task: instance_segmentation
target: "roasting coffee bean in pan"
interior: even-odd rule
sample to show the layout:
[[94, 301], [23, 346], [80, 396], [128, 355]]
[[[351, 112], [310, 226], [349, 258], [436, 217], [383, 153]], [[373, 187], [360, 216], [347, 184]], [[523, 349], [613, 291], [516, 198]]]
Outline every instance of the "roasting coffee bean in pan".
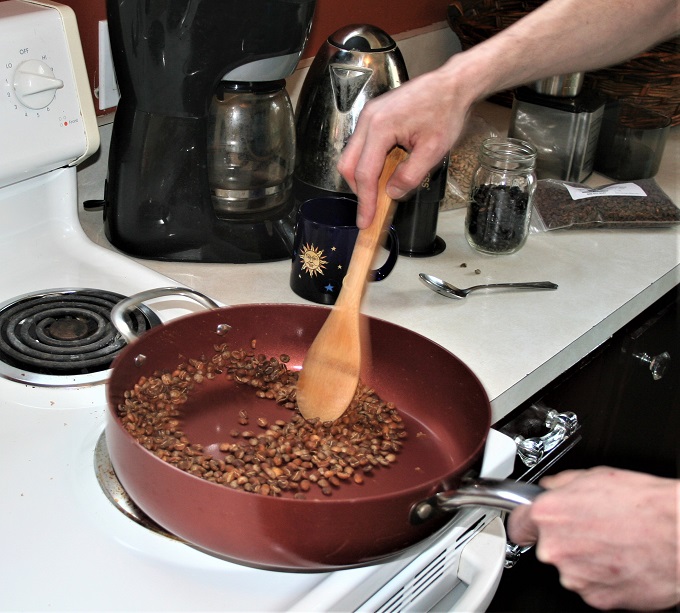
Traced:
[[[163, 460], [195, 476], [234, 489], [271, 496], [292, 495], [297, 498], [305, 498], [310, 490], [318, 488], [324, 496], [331, 496], [334, 489], [351, 484], [362, 485], [365, 475], [395, 462], [407, 435], [403, 420], [393, 403], [383, 402], [368, 386], [360, 385], [351, 406], [338, 420], [328, 423], [304, 419], [294, 404], [297, 374], [286, 367], [288, 356], [270, 357], [241, 349], [232, 351], [226, 345], [216, 346], [212, 359], [193, 359], [181, 364], [172, 372], [155, 373], [148, 377], [141, 377], [135, 387], [125, 393], [125, 402], [118, 407], [118, 414], [127, 431], [145, 448]], [[275, 402], [287, 411], [278, 419], [271, 421], [243, 410], [235, 413], [228, 439], [218, 445], [218, 454], [191, 440], [183, 430], [182, 417], [188, 409], [187, 404], [198, 386], [207, 385], [217, 377], [225, 377], [238, 385], [251, 388], [257, 397]]]

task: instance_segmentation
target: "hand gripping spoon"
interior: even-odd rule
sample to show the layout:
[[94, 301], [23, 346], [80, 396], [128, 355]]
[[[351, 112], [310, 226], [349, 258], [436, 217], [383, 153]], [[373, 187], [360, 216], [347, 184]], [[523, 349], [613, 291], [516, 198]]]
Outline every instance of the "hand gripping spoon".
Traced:
[[340, 293], [327, 319], [306, 354], [298, 380], [296, 398], [301, 414], [307, 419], [317, 418], [324, 422], [333, 421], [343, 414], [353, 399], [359, 382], [362, 344], [362, 332], [360, 308], [368, 277], [381, 236], [393, 213], [394, 203], [385, 192], [386, 184], [399, 163], [407, 157], [407, 153], [399, 148], [394, 148], [387, 157], [379, 181], [377, 204], [374, 219], [367, 228], [360, 230]]

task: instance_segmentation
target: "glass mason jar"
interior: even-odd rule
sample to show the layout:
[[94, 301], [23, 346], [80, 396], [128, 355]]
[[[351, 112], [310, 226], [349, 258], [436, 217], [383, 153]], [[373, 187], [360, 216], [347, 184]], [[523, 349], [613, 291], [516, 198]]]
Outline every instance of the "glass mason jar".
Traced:
[[514, 253], [523, 246], [529, 233], [532, 199], [536, 184], [535, 168], [537, 153], [536, 149], [528, 142], [511, 138], [488, 138], [482, 143], [479, 153], [479, 164], [472, 178], [470, 197], [465, 223], [465, 233], [468, 243], [475, 249], [484, 253], [497, 255]]

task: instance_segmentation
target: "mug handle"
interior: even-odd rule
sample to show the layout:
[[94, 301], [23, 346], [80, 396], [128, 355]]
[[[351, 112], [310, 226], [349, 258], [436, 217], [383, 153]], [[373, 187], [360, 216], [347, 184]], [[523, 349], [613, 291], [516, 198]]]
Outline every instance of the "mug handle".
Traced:
[[389, 254], [387, 259], [383, 265], [379, 268], [370, 272], [369, 279], [371, 281], [380, 281], [386, 278], [392, 271], [396, 263], [399, 252], [399, 240], [395, 227], [391, 226], [388, 228], [389, 248]]

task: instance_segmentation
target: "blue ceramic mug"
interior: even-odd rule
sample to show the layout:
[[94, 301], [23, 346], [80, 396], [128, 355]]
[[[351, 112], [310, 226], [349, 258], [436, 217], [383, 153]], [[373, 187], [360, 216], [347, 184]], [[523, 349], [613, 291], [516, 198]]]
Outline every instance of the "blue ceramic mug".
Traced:
[[[348, 267], [359, 230], [356, 224], [357, 201], [348, 198], [338, 197], [322, 197], [308, 200], [301, 205], [298, 213], [295, 233], [290, 285], [296, 294], [310, 301], [326, 305], [334, 304], [340, 291]], [[369, 281], [379, 281], [387, 277], [393, 269], [397, 259], [399, 249], [397, 232], [390, 226], [387, 248], [389, 252], [386, 261], [377, 269], [370, 272]]]

